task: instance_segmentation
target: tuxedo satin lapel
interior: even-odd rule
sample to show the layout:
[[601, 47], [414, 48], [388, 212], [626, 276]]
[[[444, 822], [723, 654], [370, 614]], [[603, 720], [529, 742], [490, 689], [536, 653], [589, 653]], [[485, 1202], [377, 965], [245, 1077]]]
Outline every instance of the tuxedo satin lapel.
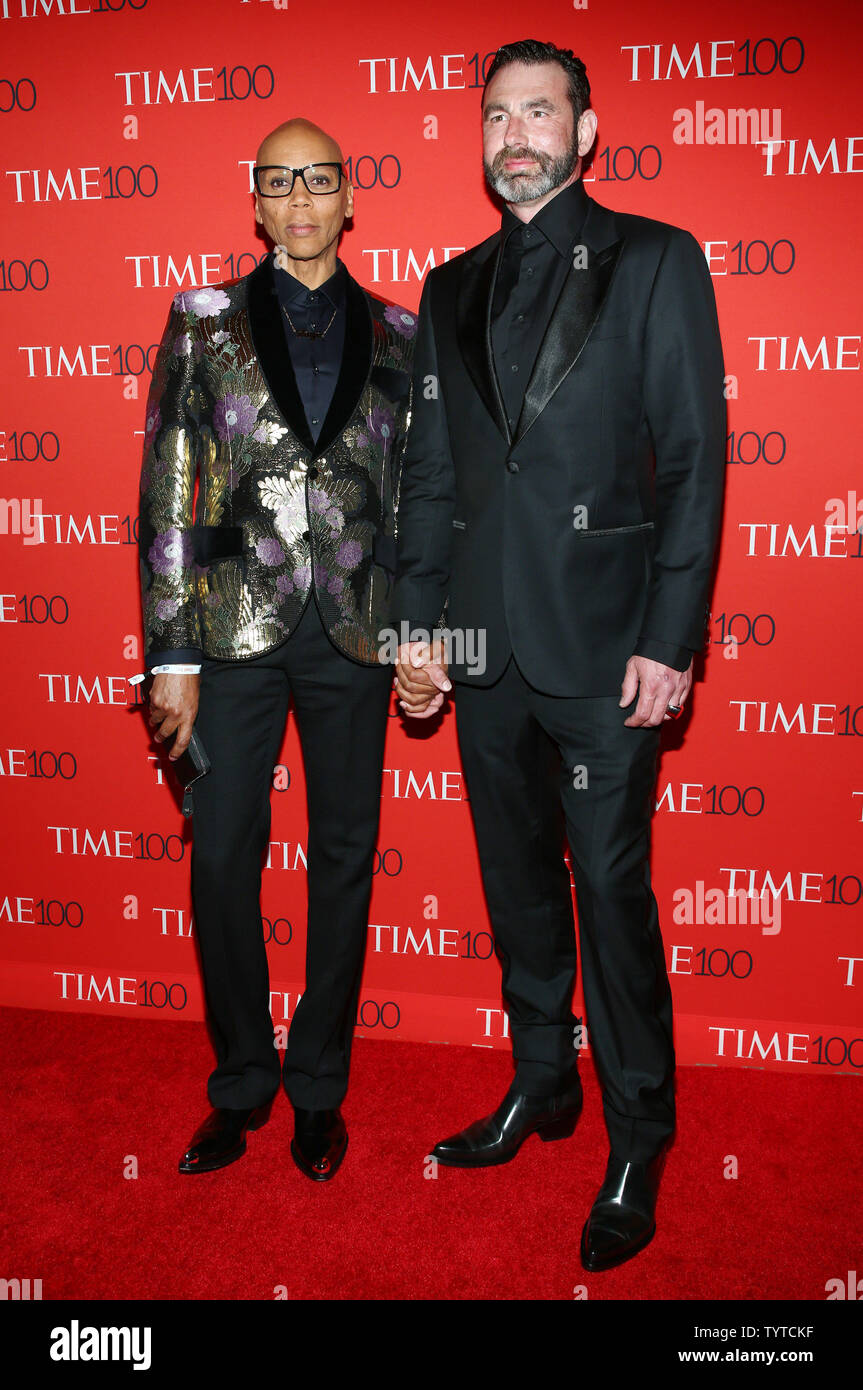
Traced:
[[260, 368], [271, 394], [290, 429], [306, 448], [313, 452], [314, 445], [297, 385], [286, 341], [283, 315], [273, 282], [271, 265], [268, 259], [250, 275], [247, 301], [251, 337]]
[[457, 316], [457, 340], [466, 368], [480, 396], [505, 439], [509, 441], [510, 435], [494, 372], [491, 350], [490, 327], [491, 300], [495, 278], [503, 243], [499, 241], [483, 259], [466, 258], [463, 265]]
[[552, 314], [526, 389], [522, 410], [516, 428], [515, 443], [524, 436], [577, 361], [589, 337], [605, 298], [624, 242], [619, 240], [595, 253], [588, 244], [588, 263], [586, 268], [570, 270]]
[[373, 325], [371, 313], [364, 291], [349, 275], [346, 281], [346, 315], [344, 345], [340, 370], [335, 390], [315, 448], [316, 455], [322, 453], [342, 431], [355, 411], [360, 396], [368, 381], [372, 365], [373, 347]]

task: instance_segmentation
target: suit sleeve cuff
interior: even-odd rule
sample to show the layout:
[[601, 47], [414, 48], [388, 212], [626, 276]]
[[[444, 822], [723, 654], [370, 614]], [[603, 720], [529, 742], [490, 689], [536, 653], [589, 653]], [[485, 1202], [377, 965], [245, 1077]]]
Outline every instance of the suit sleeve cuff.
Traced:
[[145, 658], [145, 670], [150, 671], [154, 666], [172, 664], [200, 664], [204, 658], [201, 650], [197, 648], [186, 648], [149, 652]]
[[687, 670], [694, 654], [693, 650], [687, 647], [669, 643], [650, 637], [641, 637], [634, 648], [634, 654], [663, 664], [679, 671]]

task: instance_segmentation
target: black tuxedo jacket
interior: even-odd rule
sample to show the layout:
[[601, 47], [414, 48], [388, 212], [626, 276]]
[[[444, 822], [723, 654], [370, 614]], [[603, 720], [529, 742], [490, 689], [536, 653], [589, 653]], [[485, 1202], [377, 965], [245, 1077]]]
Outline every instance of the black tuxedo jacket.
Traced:
[[409, 416], [415, 315], [374, 298], [347, 276], [345, 344], [337, 386], [317, 444], [311, 437], [285, 336], [270, 257], [248, 276], [219, 285], [181, 292], [175, 298], [155, 366], [147, 410], [140, 507], [139, 549], [147, 665], [167, 660], [254, 658], [285, 641], [297, 626], [313, 588], [324, 625], [334, 643], [344, 654], [369, 665], [382, 662], [380, 631], [390, 625], [396, 560], [395, 526], [404, 442]]
[[514, 432], [510, 433], [493, 365], [490, 334], [491, 297], [502, 244], [500, 233], [430, 274], [423, 290], [414, 367], [413, 415], [405, 455], [399, 513], [399, 562], [395, 607], [398, 622], [433, 629], [448, 598], [447, 628], [485, 630], [486, 666], [472, 673], [453, 640], [452, 678], [484, 686], [498, 679], [512, 651], [525, 677], [545, 694], [590, 696], [618, 694], [628, 658], [636, 653], [684, 670], [703, 643], [707, 598], [720, 519], [725, 457], [724, 367], [711, 279], [701, 248], [688, 232], [664, 223], [605, 209], [584, 194], [587, 268], [571, 268], [548, 323]]

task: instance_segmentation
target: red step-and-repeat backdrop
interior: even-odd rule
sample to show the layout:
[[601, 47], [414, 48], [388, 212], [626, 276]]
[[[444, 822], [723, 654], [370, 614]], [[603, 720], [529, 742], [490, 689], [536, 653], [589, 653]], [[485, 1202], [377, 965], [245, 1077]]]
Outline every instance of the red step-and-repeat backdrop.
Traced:
[[[2, 406], [0, 410], [2, 730], [1, 1003], [149, 1018], [203, 1018], [189, 886], [190, 828], [126, 680], [142, 666], [135, 530], [144, 406], [157, 343], [174, 293], [246, 274], [265, 251], [254, 222], [249, 173], [261, 136], [290, 116], [307, 115], [341, 140], [358, 195], [341, 253], [352, 274], [382, 297], [415, 309], [426, 270], [491, 234], [499, 218], [481, 180], [479, 107], [482, 77], [498, 44], [531, 35], [573, 48], [587, 62], [600, 133], [586, 188], [602, 204], [684, 225], [702, 242], [717, 294], [728, 376], [727, 510], [702, 672], [685, 725], [668, 730], [657, 790], [653, 861], [682, 1062], [829, 1074], [863, 1069], [863, 683], [860, 658], [863, 500], [858, 437], [861, 399], [860, 209], [863, 139], [859, 102], [860, 7], [855, 0], [730, 0], [706, 9], [681, 0], [549, 0], [531, 16], [511, 0], [468, 14], [456, 0], [425, 7], [271, 0], [0, 0]], [[437, 731], [403, 725], [394, 704], [386, 754], [380, 838], [358, 1029], [361, 1035], [506, 1048], [509, 1042], [450, 707]], [[292, 716], [274, 775], [272, 835], [262, 881], [275, 1023], [287, 1027], [303, 984], [307, 829], [302, 765]]]

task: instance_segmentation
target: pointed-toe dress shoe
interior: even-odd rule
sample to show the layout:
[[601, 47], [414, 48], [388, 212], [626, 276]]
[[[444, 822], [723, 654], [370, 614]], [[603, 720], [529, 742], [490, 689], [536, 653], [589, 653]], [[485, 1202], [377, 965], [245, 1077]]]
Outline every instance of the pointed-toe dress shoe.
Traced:
[[562, 1139], [572, 1134], [581, 1111], [583, 1099], [581, 1083], [576, 1077], [567, 1090], [556, 1096], [542, 1097], [526, 1095], [511, 1087], [495, 1112], [475, 1122], [459, 1133], [437, 1144], [431, 1154], [443, 1165], [461, 1167], [478, 1167], [502, 1164], [514, 1158], [525, 1139], [536, 1132], [543, 1141]]
[[315, 1181], [327, 1181], [334, 1177], [344, 1157], [348, 1142], [347, 1130], [339, 1109], [310, 1110], [295, 1107], [295, 1131], [290, 1150], [297, 1167], [308, 1177]]
[[610, 1154], [606, 1175], [583, 1231], [581, 1243], [581, 1262], [586, 1270], [593, 1272], [609, 1269], [625, 1262], [644, 1248], [655, 1235], [655, 1206], [665, 1155], [664, 1151], [647, 1163], [634, 1163]]
[[242, 1109], [226, 1108], [214, 1108], [195, 1133], [179, 1164], [179, 1173], [198, 1173], [218, 1170], [238, 1160], [246, 1151], [246, 1131], [259, 1129], [269, 1118], [272, 1105], [271, 1101], [262, 1106]]

